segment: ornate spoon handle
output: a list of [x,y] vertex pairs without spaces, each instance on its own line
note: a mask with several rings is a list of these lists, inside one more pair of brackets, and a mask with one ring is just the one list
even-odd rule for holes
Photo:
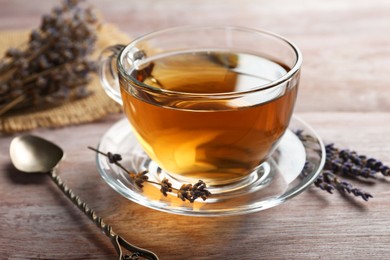
[[[55,172],[54,168],[49,174],[51,178],[67,197],[88,217],[96,226],[100,228],[103,233],[108,237],[109,237],[117,252],[120,260],[130,259],[134,260],[139,259],[143,259],[158,260],[157,255],[152,252],[145,249],[140,248],[131,244],[124,239],[113,231],[111,226],[104,223],[103,219],[97,216],[94,210],[90,209],[85,202],[82,202],[79,196],[75,195],[71,189],[65,184]],[[122,251],[122,247],[128,250],[132,255],[123,255]]]

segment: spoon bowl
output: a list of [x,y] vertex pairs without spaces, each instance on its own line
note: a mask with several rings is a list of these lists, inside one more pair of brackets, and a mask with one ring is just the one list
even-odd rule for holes
[[57,166],[60,161],[64,158],[64,153],[62,149],[56,145],[42,138],[36,136],[30,135],[23,135],[13,139],[10,145],[10,157],[12,162],[16,169],[23,172],[30,173],[44,173],[48,172]]

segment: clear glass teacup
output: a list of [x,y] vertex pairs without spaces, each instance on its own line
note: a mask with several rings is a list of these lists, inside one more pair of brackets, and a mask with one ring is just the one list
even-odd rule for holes
[[100,70],[101,82],[109,96],[122,105],[134,134],[146,153],[167,175],[180,182],[195,182],[200,179],[209,185],[218,187],[244,185],[253,174],[258,174],[262,163],[272,154],[288,127],[293,111],[297,95],[302,57],[298,48],[285,38],[269,32],[237,27],[178,27],[155,32],[136,39],[126,46],[120,45],[110,47],[103,54]]

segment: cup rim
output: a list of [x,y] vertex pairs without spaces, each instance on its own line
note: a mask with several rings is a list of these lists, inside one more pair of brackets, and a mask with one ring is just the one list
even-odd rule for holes
[[[300,70],[303,60],[302,54],[298,47],[292,42],[286,38],[278,34],[265,30],[239,26],[191,26],[182,26],[172,27],[154,31],[143,35],[134,39],[122,49],[117,58],[117,63],[118,71],[127,78],[129,78],[139,86],[144,88],[149,91],[159,94],[166,94],[172,96],[195,97],[227,97],[244,95],[270,89],[271,88],[279,86],[292,78]],[[205,93],[199,93],[175,91],[155,87],[145,84],[129,74],[125,71],[120,61],[122,60],[124,54],[128,52],[128,50],[132,48],[139,42],[153,37],[157,35],[175,31],[194,30],[207,30],[205,29],[222,30],[232,30],[249,32],[251,33],[262,34],[270,36],[280,40],[288,44],[294,52],[296,56],[296,61],[294,65],[286,74],[279,78],[266,84],[246,90],[229,92]]]

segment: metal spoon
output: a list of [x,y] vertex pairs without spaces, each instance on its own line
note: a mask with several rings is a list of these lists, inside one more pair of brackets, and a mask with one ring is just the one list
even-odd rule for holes
[[[10,145],[10,157],[13,164],[20,171],[28,173],[48,173],[51,178],[67,197],[98,227],[99,227],[104,234],[109,237],[117,252],[119,257],[118,259],[151,259],[156,260],[159,258],[152,252],[135,246],[129,243],[124,239],[113,231],[111,226],[104,223],[103,219],[97,216],[94,210],[90,209],[85,202],[82,202],[80,198],[76,195],[73,192],[55,173],[57,166],[64,156],[64,153],[62,149],[56,145],[46,140],[36,136],[30,135],[23,135],[13,139]],[[128,250],[132,255],[123,255],[122,251],[122,247]]]

